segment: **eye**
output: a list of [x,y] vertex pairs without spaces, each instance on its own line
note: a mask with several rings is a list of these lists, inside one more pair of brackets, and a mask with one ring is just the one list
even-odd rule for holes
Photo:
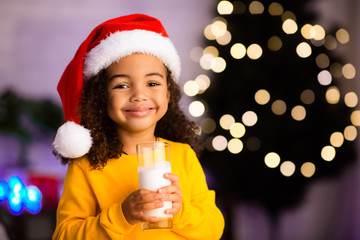
[[152,87],[159,86],[160,84],[156,82],[151,82],[147,84],[147,86]]
[[130,87],[126,84],[118,84],[114,86],[113,89],[123,89],[128,88]]

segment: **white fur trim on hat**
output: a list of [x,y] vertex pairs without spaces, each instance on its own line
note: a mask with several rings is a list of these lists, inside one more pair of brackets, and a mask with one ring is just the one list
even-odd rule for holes
[[90,134],[90,130],[89,130],[78,124],[69,121],[65,123],[58,129],[53,145],[58,154],[66,158],[77,158],[82,156],[88,153],[91,147],[92,143],[92,139]]
[[88,79],[95,75],[115,62],[124,57],[136,53],[141,53],[154,55],[163,61],[166,66],[168,67],[176,81],[177,81],[180,75],[181,66],[180,65],[180,59],[174,46],[170,39],[152,31],[143,30],[135,29],[137,30],[125,31],[119,31],[110,35],[87,53],[85,57],[83,72],[84,76],[84,79]]

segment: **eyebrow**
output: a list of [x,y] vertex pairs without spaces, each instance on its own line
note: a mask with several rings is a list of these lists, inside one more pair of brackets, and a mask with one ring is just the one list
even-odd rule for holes
[[[130,76],[125,74],[118,74],[111,76],[109,79],[110,82],[113,78],[121,77],[126,78],[130,78]],[[151,76],[158,76],[162,78],[163,78],[165,77],[161,74],[156,72],[152,72],[154,73],[149,73],[145,75],[146,77]]]

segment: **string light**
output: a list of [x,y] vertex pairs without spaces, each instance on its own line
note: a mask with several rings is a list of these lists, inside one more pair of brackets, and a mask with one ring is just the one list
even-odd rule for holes
[[[258,120],[257,114],[253,111],[247,111],[242,116],[242,123],[237,122],[231,114],[225,114],[219,120],[219,124],[223,130],[228,130],[233,138],[229,142],[222,134],[212,138],[206,138],[205,145],[209,151],[222,151],[227,148],[231,154],[239,154],[244,148],[243,142],[239,139],[245,135],[246,127],[254,126]],[[309,58],[312,53],[312,46],[318,47],[323,45],[328,50],[335,50],[339,44],[347,44],[351,38],[345,29],[339,29],[334,36],[327,34],[324,28],[318,24],[306,24],[301,27],[300,33],[307,42],[299,42],[295,50],[299,58]],[[333,78],[355,79],[356,75],[354,64],[348,63],[343,66],[339,63],[331,63],[328,55],[320,52],[315,59],[316,65],[321,70],[317,76],[318,83],[323,86],[328,86],[333,82]],[[354,110],[351,115],[350,120],[352,124],[346,127],[343,132],[333,132],[330,137],[330,145],[321,149],[321,157],[326,161],[332,161],[336,155],[335,147],[340,148],[345,140],[354,141],[357,136],[357,126],[360,126],[360,110]],[[219,54],[219,50],[213,46],[208,46],[203,50],[199,48],[194,48],[191,53],[191,59],[198,62],[204,70],[211,70],[217,74],[225,71],[227,63]],[[227,21],[221,17],[216,17],[204,30],[204,37],[211,41],[215,41],[219,45],[228,45],[232,40],[232,34],[227,28]],[[290,11],[285,11],[282,5],[273,1],[268,7],[268,13],[272,16],[281,16],[283,33],[290,35],[295,34],[298,30],[296,15]],[[258,60],[263,54],[263,48],[255,42],[247,47],[243,44],[238,42],[230,46],[230,55],[237,60],[243,59],[247,55],[250,60]],[[271,152],[265,156],[265,164],[270,168],[280,167],[280,171],[283,176],[290,177],[295,173],[296,167],[292,161],[285,161],[280,165],[281,160],[277,153]],[[205,92],[210,86],[210,78],[204,75],[193,80],[187,81],[184,86],[184,93],[191,97]],[[243,2],[222,0],[217,4],[218,15],[243,14],[246,10],[246,6]],[[330,104],[337,104],[340,100],[340,91],[336,86],[331,86],[326,90],[325,99]],[[255,92],[254,97],[255,102],[260,105],[265,105],[269,103],[271,98],[270,93],[264,89],[260,89]],[[192,116],[199,117],[205,114],[205,104],[200,101],[194,101],[189,106],[189,111]],[[271,103],[271,111],[276,115],[283,115],[287,110],[287,104],[280,98]],[[211,118],[204,118],[200,125],[203,133],[210,134],[216,130],[216,121]],[[245,142],[246,148],[250,151],[258,151],[262,144],[260,139],[255,136],[248,136]],[[300,95],[300,99],[303,104],[309,105],[315,103],[315,92],[310,89],[304,89]],[[267,46],[270,51],[279,51],[283,46],[282,39],[278,36],[271,36],[267,41]],[[298,105],[291,108],[291,115],[294,120],[301,121],[306,118],[306,110],[304,106]],[[309,178],[315,174],[316,168],[313,162],[305,162],[299,169],[303,176]],[[352,108],[358,106],[358,95],[354,92],[347,92],[344,97],[344,102],[347,107]],[[251,15],[263,14],[265,9],[263,4],[259,1],[251,1],[248,9]]]

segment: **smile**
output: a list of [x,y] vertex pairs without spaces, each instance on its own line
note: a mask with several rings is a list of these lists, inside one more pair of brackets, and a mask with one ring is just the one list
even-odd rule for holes
[[148,107],[150,108],[138,108],[130,109],[126,109],[125,112],[130,114],[131,115],[137,116],[142,117],[140,116],[145,116],[152,111],[156,109],[154,108]]

